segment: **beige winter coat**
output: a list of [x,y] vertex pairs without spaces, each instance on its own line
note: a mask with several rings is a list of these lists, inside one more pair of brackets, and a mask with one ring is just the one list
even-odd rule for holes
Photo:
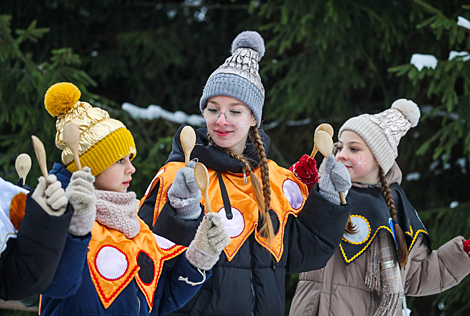
[[[376,311],[371,310],[370,292],[364,281],[366,276],[367,261],[370,251],[366,252],[346,267],[339,250],[338,249],[327,264],[325,268],[300,274],[300,280],[291,307],[290,316],[365,316],[372,315]],[[428,249],[424,243],[421,234],[409,255],[409,259],[405,268],[400,271],[405,295],[412,296],[424,296],[439,293],[456,285],[470,272],[470,258],[463,250],[464,237],[456,237],[439,248],[429,253]],[[402,316],[401,306],[395,316]]]

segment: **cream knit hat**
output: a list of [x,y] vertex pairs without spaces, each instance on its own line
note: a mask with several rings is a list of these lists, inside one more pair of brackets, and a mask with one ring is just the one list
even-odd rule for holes
[[420,111],[417,105],[413,101],[404,99],[399,99],[392,104],[391,108],[375,115],[364,114],[350,119],[343,124],[339,131],[339,137],[344,130],[350,130],[357,133],[366,143],[377,161],[383,170],[385,174],[389,171],[398,155],[397,149],[401,137],[403,137],[410,128],[417,126],[420,116]]

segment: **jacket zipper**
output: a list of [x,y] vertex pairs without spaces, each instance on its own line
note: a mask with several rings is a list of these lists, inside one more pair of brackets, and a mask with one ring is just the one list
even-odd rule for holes
[[254,239],[253,235],[249,237],[250,253],[251,263],[250,280],[250,284],[252,292],[253,298],[251,315],[253,316],[255,315],[256,305],[256,295],[255,288],[253,283],[254,263],[253,255],[254,243]]

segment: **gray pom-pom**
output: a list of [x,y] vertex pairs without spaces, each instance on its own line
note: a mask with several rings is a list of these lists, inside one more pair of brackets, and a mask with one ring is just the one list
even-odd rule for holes
[[259,54],[259,61],[264,55],[265,51],[264,40],[258,32],[254,31],[244,31],[237,36],[234,40],[232,44],[231,52],[232,54],[239,48],[250,48],[257,51]]
[[392,104],[391,108],[394,109],[399,110],[411,124],[411,128],[417,126],[420,116],[420,112],[419,108],[416,103],[410,100],[404,99],[398,99]]

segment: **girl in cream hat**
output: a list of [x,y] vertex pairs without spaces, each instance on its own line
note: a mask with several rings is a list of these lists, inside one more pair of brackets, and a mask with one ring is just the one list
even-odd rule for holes
[[313,315],[325,315],[340,316],[347,315],[402,316],[402,300],[404,295],[417,296],[436,294],[458,284],[470,271],[470,241],[460,236],[455,238],[443,245],[437,250],[431,251],[429,235],[400,185],[401,179],[401,172],[395,161],[398,155],[398,143],[410,128],[418,124],[420,113],[418,106],[410,100],[401,99],[394,102],[389,110],[373,115],[366,114],[351,118],[340,128],[336,159],[348,168],[353,185],[348,194],[348,203],[354,207],[351,217],[355,230],[354,234],[345,233],[339,247],[325,268],[300,274],[300,278],[290,311],[290,316]]

